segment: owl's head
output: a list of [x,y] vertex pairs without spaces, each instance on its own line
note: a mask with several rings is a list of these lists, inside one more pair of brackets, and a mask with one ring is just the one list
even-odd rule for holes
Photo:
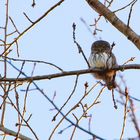
[[109,53],[111,48],[109,43],[107,41],[101,40],[97,40],[99,41],[95,41],[92,45],[91,48],[91,52],[94,53],[101,53],[105,52]]

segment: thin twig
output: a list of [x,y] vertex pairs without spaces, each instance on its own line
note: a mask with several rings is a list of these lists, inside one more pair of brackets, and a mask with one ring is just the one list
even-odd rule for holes
[[30,21],[33,25],[34,22],[29,18],[25,12],[23,12],[24,16],[28,19],[29,23]]
[[14,22],[10,16],[9,17],[9,18],[15,29],[18,34],[20,35],[20,33],[17,28]]
[[[18,112],[18,122],[20,124],[20,119],[19,111],[20,113],[19,100],[19,96],[18,92],[16,88],[16,82],[15,84],[15,88],[14,86],[15,94],[16,104],[17,108]],[[17,135],[17,138],[20,132],[20,130],[21,124],[20,126],[19,124]]]
[[[130,104],[128,108],[129,117],[130,117],[132,122],[134,125],[134,126],[139,138],[140,138],[140,133],[139,124],[136,117],[134,103],[132,99],[136,100],[136,101],[139,99],[135,99],[129,96],[129,102]],[[119,92],[121,96],[120,97],[122,101],[118,101],[120,104],[124,106],[125,104],[125,102],[123,98],[125,95],[126,98],[126,96],[125,92],[122,91],[120,87],[118,87],[119,91],[117,92]],[[127,87],[126,82],[123,77],[122,75],[121,77],[120,77],[125,87]],[[124,96],[122,96],[123,94]]]
[[[8,22],[9,8],[9,0],[6,0],[6,4],[5,15],[5,20],[4,35],[4,52],[8,52],[6,51],[7,49],[7,45],[6,47],[7,41],[7,36],[8,26]],[[3,105],[1,119],[1,123],[4,127],[4,123],[6,108],[6,101],[5,103],[6,98],[3,98]],[[4,80],[7,76],[7,63],[5,58],[4,65],[4,78],[3,76]],[[5,81],[4,83],[4,97],[7,97],[7,93],[6,88],[7,90],[7,85]],[[5,53],[4,56],[5,57],[9,54]]]
[[20,76],[22,72],[23,73],[22,71],[24,67],[25,63],[25,62],[24,60],[20,69],[20,71],[17,77],[17,80]]
[[[4,94],[3,98],[3,102],[1,103],[0,108],[0,110],[5,103],[8,96],[8,93],[10,90],[11,84],[10,82],[8,88],[6,92],[7,92],[7,94]],[[4,90],[4,87],[1,86],[3,90]],[[8,85],[8,84],[7,83],[7,85]]]
[[139,138],[140,138],[140,132],[139,123],[136,117],[134,104],[132,99],[129,99],[130,104],[130,108],[131,112],[130,116],[135,128]]
[[[82,118],[78,119],[74,113],[72,113],[72,114],[76,120],[76,121],[77,126]],[[70,139],[71,140],[73,139],[74,135],[75,132],[77,127],[75,126],[72,132]]]
[[32,5],[30,5],[34,8],[36,4],[35,0],[33,0]]
[[[102,93],[104,92],[102,91],[106,88],[104,86],[100,91],[99,93],[92,104],[88,107],[87,106],[85,110],[83,110],[83,114],[79,117],[79,120],[75,115],[75,117],[77,121],[76,125],[77,124],[78,125],[80,121],[83,117],[87,117],[87,113],[96,103],[97,105],[97,101]],[[70,140],[72,140],[72,139],[77,128],[76,126],[75,126],[71,136]],[[80,103],[82,105],[81,100]],[[86,94],[85,93],[85,95],[86,95]],[[83,108],[84,107],[82,107],[82,108]],[[90,131],[89,130],[89,132],[90,132]]]
[[19,48],[18,41],[16,41],[16,45],[17,55],[19,58]]
[[77,41],[76,40],[75,32],[76,28],[76,24],[74,22],[72,26],[73,28],[73,40],[76,45],[77,45],[79,53],[82,53],[82,55],[88,66],[90,69],[90,66],[86,57],[81,47]]
[[114,0],[109,1],[105,0],[109,3],[107,7],[108,8],[109,8],[113,2]]
[[17,38],[16,36],[16,39],[12,42],[10,44],[6,49],[1,55],[2,56],[5,54],[8,49],[10,49],[10,48],[15,42],[16,44],[16,40],[17,41],[25,34],[38,23],[44,18],[52,11],[62,3],[65,1],[63,0],[61,0],[54,5],[41,16],[35,21],[32,23],[34,24],[32,24],[21,33],[20,34]]
[[74,125],[70,125],[65,128],[59,131],[58,134],[62,134],[64,131],[73,126]]
[[130,62],[134,61],[135,57],[131,57],[130,59],[126,61],[123,65],[125,65],[129,63]]
[[36,63],[34,63],[33,68],[31,74],[31,76],[33,76],[36,65]]
[[74,87],[70,95],[62,106],[57,114],[53,117],[52,121],[55,121],[57,116],[60,112],[60,110],[61,112],[64,107],[68,102],[70,100],[76,89],[78,81],[78,76],[77,74],[75,82]]
[[134,4],[138,1],[136,0],[135,0],[132,5],[131,5],[129,14],[128,18],[127,27],[129,27],[130,23],[130,21],[131,17]]
[[7,37],[12,35],[18,31],[14,31],[8,34],[7,33]]
[[[117,85],[117,88],[114,90],[116,91],[122,95],[125,96],[125,91],[123,91],[120,87],[120,85]],[[128,95],[130,99],[132,99],[138,102],[140,102],[140,99],[134,97],[130,95]],[[122,77],[121,75],[121,80],[122,80],[125,87],[126,87],[126,84],[123,78]]]
[[87,25],[86,21],[81,17],[80,19],[82,23],[86,26],[87,30],[92,34],[92,30],[90,29],[89,25]]
[[116,10],[112,12],[115,13],[119,11],[123,10],[128,7],[132,4],[134,4],[132,3],[136,0],[134,0],[132,1],[126,5],[121,8],[120,8]]
[[26,61],[24,62],[37,63],[41,63],[46,64],[52,66],[56,68],[62,72],[63,72],[63,69],[52,63],[44,61],[39,60],[35,60],[23,59],[17,59],[9,57],[6,57],[7,59],[15,61],[19,61],[20,62],[21,61],[22,62]]
[[95,36],[97,33],[97,31],[101,31],[100,32],[103,30],[99,29],[98,29],[97,25],[100,20],[102,17],[103,16],[99,14],[98,18],[96,19],[94,19],[94,24],[89,26],[94,26],[94,30],[93,35]]
[[129,100],[128,91],[127,87],[126,86],[125,92],[126,96],[126,100],[124,108],[124,117],[122,130],[120,138],[120,140],[122,140],[123,136],[126,123],[126,119],[128,111],[127,110],[127,104]]
[[86,110],[86,112],[90,109],[96,104],[97,104],[97,100],[98,100],[100,96],[103,92],[106,87],[103,87],[100,91],[98,95],[94,101]]
[[22,115],[12,101],[9,97],[8,98],[12,105],[18,113],[24,122],[25,122],[27,126],[33,134],[37,140],[39,140],[39,139],[34,131],[28,123],[22,116]]
[[114,105],[114,108],[117,109],[116,100],[115,102],[114,93],[114,89],[112,89],[112,97]]
[[88,121],[88,129],[90,133],[91,131],[91,123],[92,119],[92,115],[91,113]]
[[[24,105],[22,114],[22,118],[25,118],[24,117],[26,112],[26,108],[27,98],[29,88],[31,84],[31,82],[30,82],[27,87],[24,99]],[[18,134],[19,135],[23,121],[23,119],[20,120],[22,121],[19,121]],[[27,123],[29,120],[30,119],[27,119]],[[18,115],[20,116],[19,113]],[[29,116],[29,118],[30,118],[30,117]]]

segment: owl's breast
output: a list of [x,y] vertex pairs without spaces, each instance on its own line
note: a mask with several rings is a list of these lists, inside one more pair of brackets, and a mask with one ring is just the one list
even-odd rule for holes
[[96,68],[111,68],[112,66],[112,57],[111,57],[106,53],[99,53],[97,54],[91,54],[89,58],[89,63],[91,67]]

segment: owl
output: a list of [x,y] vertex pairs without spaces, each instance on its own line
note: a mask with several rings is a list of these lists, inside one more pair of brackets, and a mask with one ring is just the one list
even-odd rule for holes
[[99,72],[97,72],[93,73],[93,75],[96,79],[100,79],[104,81],[109,90],[114,89],[116,86],[115,78],[116,74],[116,71],[115,70],[111,70],[112,67],[117,66],[117,63],[115,55],[112,52],[112,50],[110,45],[107,41],[101,40],[97,40],[99,41],[96,41],[92,44],[91,49],[91,53],[88,61],[91,68],[94,68],[105,69],[105,71]]

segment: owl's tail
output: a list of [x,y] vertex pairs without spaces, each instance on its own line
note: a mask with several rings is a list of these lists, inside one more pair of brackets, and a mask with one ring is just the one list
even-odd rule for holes
[[105,79],[106,84],[108,89],[111,90],[115,88],[116,88],[117,85],[115,80],[116,74],[115,72],[114,75],[110,76],[107,76]]

